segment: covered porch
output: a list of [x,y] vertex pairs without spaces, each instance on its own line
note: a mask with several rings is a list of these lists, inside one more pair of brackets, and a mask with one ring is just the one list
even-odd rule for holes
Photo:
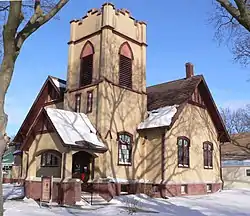
[[82,182],[86,183],[94,178],[94,168],[95,158],[100,154],[104,153],[107,149],[105,145],[99,140],[95,129],[85,114],[50,108],[45,108],[44,113],[46,119],[47,128],[51,127],[49,131],[44,131],[33,137],[28,145],[23,149],[22,172],[22,176],[25,181],[26,196],[38,200],[41,198],[42,190],[42,177],[53,177],[53,201],[60,202],[69,204],[73,204],[80,199],[82,187]]

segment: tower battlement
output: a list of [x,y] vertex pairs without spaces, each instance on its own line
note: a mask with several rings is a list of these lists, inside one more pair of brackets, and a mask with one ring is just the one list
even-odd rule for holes
[[[111,28],[116,31],[129,37],[132,39],[137,41],[141,43],[146,43],[146,22],[137,20],[131,15],[130,11],[124,8],[120,9],[116,9],[112,3],[104,3],[101,8],[97,9],[98,8],[93,8],[88,11],[85,16],[80,19],[70,21],[71,27],[71,33],[70,42],[78,40],[82,37],[86,37],[88,35],[93,34],[98,31],[106,27]],[[122,27],[126,25],[126,28]]]

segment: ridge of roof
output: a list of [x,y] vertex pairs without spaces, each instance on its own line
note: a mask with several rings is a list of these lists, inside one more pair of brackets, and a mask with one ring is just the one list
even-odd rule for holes
[[65,84],[66,84],[66,80],[64,80],[60,78],[50,75],[48,77],[56,79]]
[[199,78],[203,79],[204,78],[203,75],[197,74],[199,75],[195,75],[191,77],[187,78],[183,78],[169,81],[153,85],[145,87],[148,89],[149,88],[158,87],[162,85],[172,84],[172,83],[181,81],[185,81],[190,80],[196,78],[194,79]]

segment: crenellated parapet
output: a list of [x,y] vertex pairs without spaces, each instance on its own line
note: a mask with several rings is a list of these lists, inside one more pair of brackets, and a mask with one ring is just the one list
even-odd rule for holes
[[[82,37],[86,37],[88,35],[93,34],[98,31],[106,27],[132,38],[132,39],[137,41],[141,43],[146,43],[146,22],[137,20],[133,17],[130,11],[124,8],[120,9],[116,9],[114,5],[108,2],[103,4],[101,8],[97,9],[98,8],[93,8],[87,11],[86,15],[79,19],[70,21],[71,27],[71,37],[70,41],[78,40]],[[126,28],[123,27],[126,26]]]

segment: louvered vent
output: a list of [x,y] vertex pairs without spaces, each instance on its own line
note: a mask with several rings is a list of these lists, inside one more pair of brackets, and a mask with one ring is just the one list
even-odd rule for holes
[[129,58],[122,55],[120,55],[119,73],[119,83],[120,85],[128,88],[132,88],[132,60]]
[[80,86],[83,86],[88,85],[92,83],[92,79],[93,63],[93,55],[90,55],[83,57],[81,60],[80,78]]

